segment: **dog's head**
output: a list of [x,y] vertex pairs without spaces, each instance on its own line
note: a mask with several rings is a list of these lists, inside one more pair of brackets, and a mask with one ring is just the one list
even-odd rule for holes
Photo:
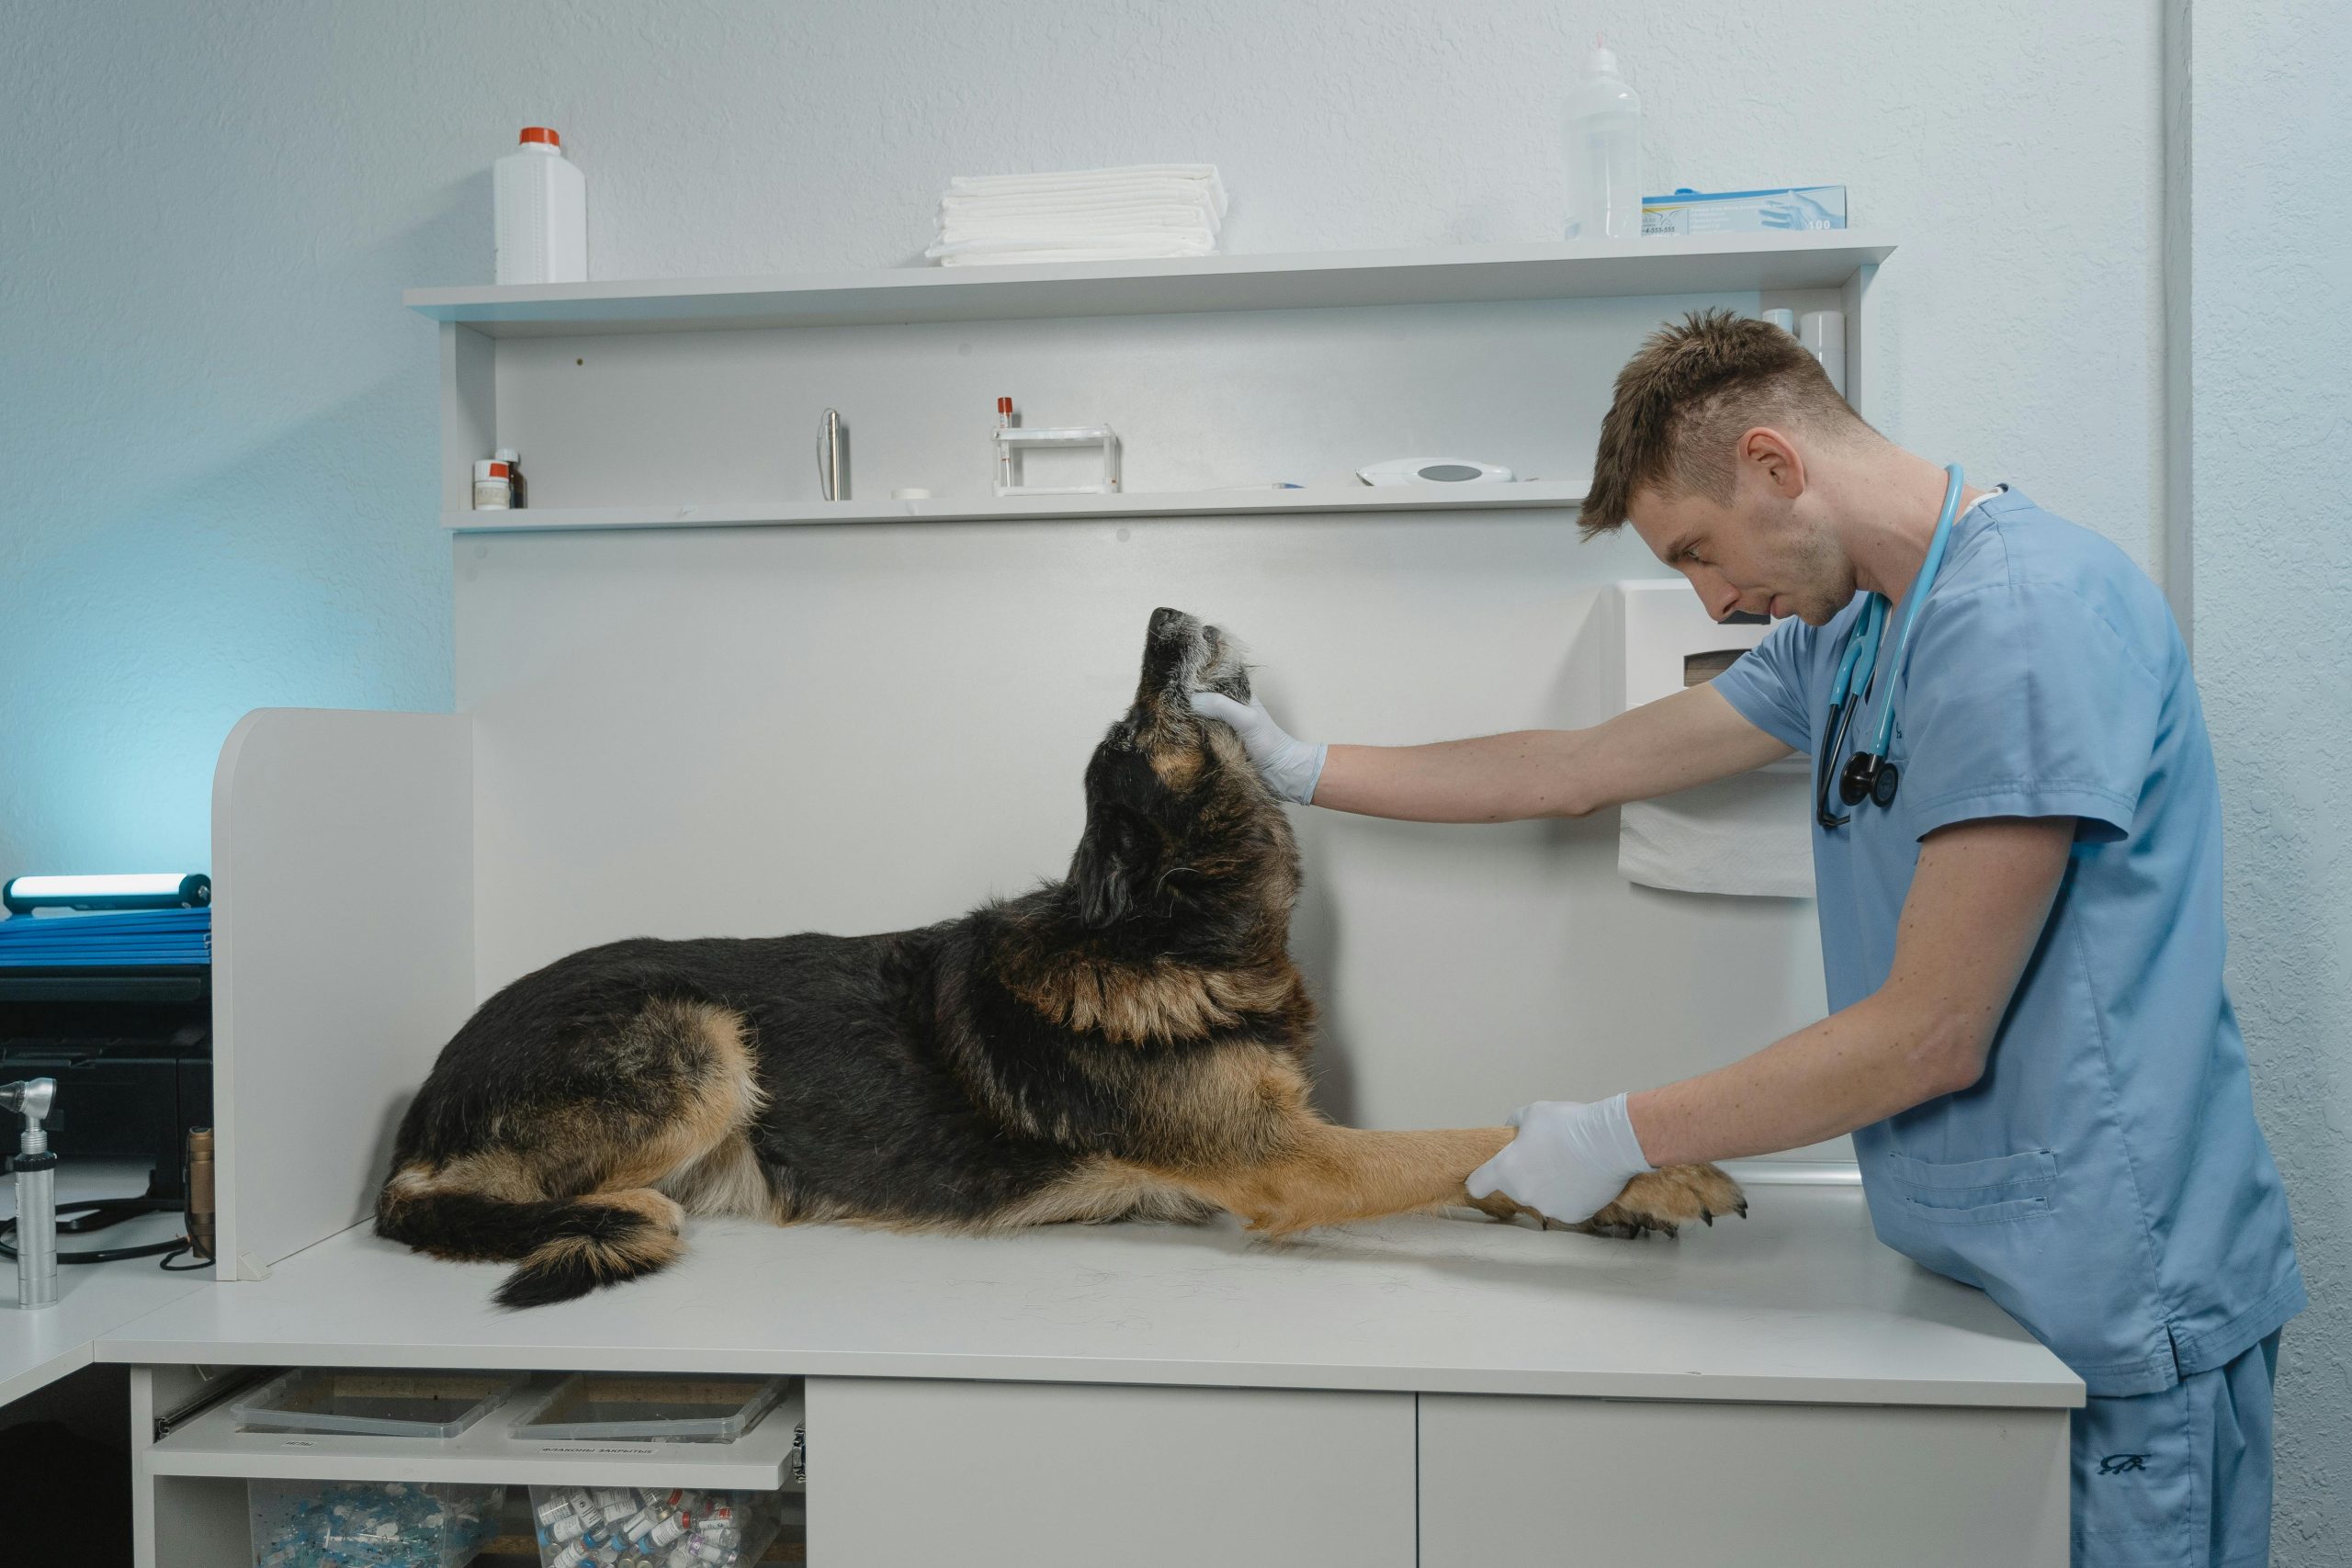
[[1098,744],[1086,771],[1087,828],[1072,863],[1069,882],[1080,922],[1096,931],[1152,921],[1157,940],[1213,944],[1285,927],[1297,887],[1296,852],[1286,818],[1227,725],[1202,719],[1189,705],[1190,693],[1211,690],[1247,703],[1251,690],[1240,649],[1225,631],[1164,606],[1151,615],[1135,702]]

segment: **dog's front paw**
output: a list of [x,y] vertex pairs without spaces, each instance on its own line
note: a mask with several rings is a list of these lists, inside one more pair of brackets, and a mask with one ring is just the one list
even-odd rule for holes
[[1670,1166],[1634,1177],[1612,1201],[1576,1228],[1589,1234],[1623,1238],[1637,1237],[1654,1230],[1674,1236],[1682,1224],[1696,1221],[1711,1225],[1718,1215],[1747,1216],[1747,1203],[1738,1185],[1713,1165]]

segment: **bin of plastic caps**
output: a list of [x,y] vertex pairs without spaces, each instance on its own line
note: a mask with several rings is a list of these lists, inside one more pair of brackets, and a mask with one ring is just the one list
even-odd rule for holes
[[782,1493],[617,1486],[534,1487],[530,1498],[543,1568],[752,1568],[778,1534],[786,1513]]
[[503,1486],[415,1483],[349,1482],[311,1483],[255,1480],[247,1483],[252,1541],[255,1568],[463,1568],[493,1535],[506,1490]]

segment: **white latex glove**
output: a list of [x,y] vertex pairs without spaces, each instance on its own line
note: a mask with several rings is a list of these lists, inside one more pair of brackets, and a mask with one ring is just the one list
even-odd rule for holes
[[1254,694],[1247,706],[1216,692],[1196,691],[1188,694],[1193,709],[1202,716],[1226,723],[1235,730],[1253,765],[1275,794],[1302,805],[1310,804],[1329,751],[1329,745],[1305,743],[1292,738],[1275,722]]
[[1519,1136],[1468,1178],[1467,1191],[1482,1199],[1498,1191],[1562,1224],[1580,1224],[1613,1200],[1632,1177],[1652,1170],[1630,1122],[1624,1093],[1599,1102],[1539,1101],[1521,1108],[1507,1120]]

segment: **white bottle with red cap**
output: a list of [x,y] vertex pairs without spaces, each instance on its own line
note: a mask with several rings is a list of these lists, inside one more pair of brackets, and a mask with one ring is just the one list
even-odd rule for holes
[[481,459],[475,462],[473,468],[473,510],[496,510],[512,509],[513,495],[509,463],[497,459]]
[[501,285],[586,281],[588,276],[584,175],[563,155],[558,131],[547,127],[524,127],[517,149],[494,163],[495,282]]

